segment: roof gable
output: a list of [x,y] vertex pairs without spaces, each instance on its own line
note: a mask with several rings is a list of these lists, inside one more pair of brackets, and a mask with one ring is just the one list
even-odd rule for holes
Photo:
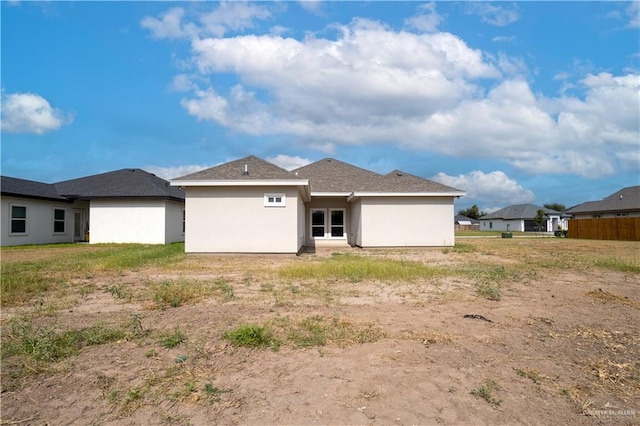
[[543,210],[546,215],[562,215],[561,212],[532,204],[519,204],[509,206],[492,213],[485,215],[481,217],[482,220],[495,219],[511,220],[524,219],[534,219],[537,215],[537,210]]
[[177,182],[219,180],[284,180],[303,179],[297,175],[271,163],[254,156],[250,156],[233,161],[216,166],[174,179],[173,180]]
[[636,210],[640,210],[640,186],[634,186],[630,187],[626,187],[607,197],[599,201],[589,201],[578,205],[567,210],[567,213],[573,214],[580,213],[591,213]]
[[167,181],[141,169],[123,169],[119,170],[60,182],[55,184],[58,193],[69,198],[117,198],[121,197],[130,198],[138,197],[147,198],[164,198],[180,200],[184,200],[184,192],[179,188],[171,187]]

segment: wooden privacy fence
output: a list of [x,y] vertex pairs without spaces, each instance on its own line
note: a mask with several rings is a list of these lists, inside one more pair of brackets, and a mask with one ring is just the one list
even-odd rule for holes
[[640,217],[622,217],[618,218],[582,219],[570,219],[568,225],[568,238],[614,240],[640,241]]

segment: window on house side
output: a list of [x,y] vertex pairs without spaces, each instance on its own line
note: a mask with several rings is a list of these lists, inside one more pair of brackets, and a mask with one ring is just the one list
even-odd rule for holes
[[11,206],[10,230],[11,234],[22,234],[26,233],[26,229],[27,207],[23,206],[16,206]]
[[53,231],[55,233],[65,233],[65,222],[66,224],[65,217],[66,213],[65,209],[58,209],[54,208],[54,212]]
[[182,232],[184,235],[186,228],[186,210],[183,209],[182,213]]
[[285,194],[265,194],[264,197],[264,206],[267,207],[284,207],[286,204],[286,198]]

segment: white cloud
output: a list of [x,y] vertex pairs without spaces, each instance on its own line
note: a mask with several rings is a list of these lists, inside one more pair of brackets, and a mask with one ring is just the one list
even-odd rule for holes
[[[274,35],[244,35],[229,37],[192,38],[189,77],[178,77],[173,85],[186,91],[180,105],[198,120],[209,120],[231,130],[252,135],[292,135],[305,146],[332,152],[340,145],[392,144],[422,151],[431,151],[458,157],[490,158],[500,160],[529,173],[566,173],[592,177],[609,176],[620,169],[639,172],[636,162],[623,160],[617,153],[636,148],[640,135],[639,75],[635,74],[617,76],[607,73],[558,73],[556,79],[565,83],[561,95],[550,97],[534,92],[525,78],[529,73],[524,59],[511,57],[503,53],[491,54],[470,47],[460,38],[445,32],[417,34],[406,30],[396,32],[381,22],[355,18],[349,25],[333,26],[339,36],[330,38],[308,35],[302,40]],[[234,74],[239,84],[229,89],[223,89],[215,84],[217,74]],[[587,75],[577,82],[575,75]]]
[[480,171],[472,171],[472,172],[456,176],[450,176],[441,172],[429,179],[466,191],[465,200],[469,204],[482,204],[480,209],[486,211],[496,209],[496,206],[505,207],[512,204],[529,203],[535,200],[535,195],[532,191],[522,187],[518,182],[510,178],[503,171],[494,171],[487,173]]
[[511,24],[519,19],[519,14],[517,10],[505,8],[504,6],[496,6],[489,3],[479,2],[466,2],[466,13],[480,16],[482,22],[492,25],[502,27]]
[[629,21],[627,25],[628,28],[636,28],[640,27],[640,2],[633,1],[628,3],[629,4],[626,10],[626,13],[629,18]]
[[188,175],[208,168],[213,167],[213,165],[188,165],[172,167],[163,167],[150,165],[143,168],[144,170],[166,180],[169,180]]
[[152,37],[162,39],[191,38],[201,36],[210,36],[221,37],[230,31],[241,31],[253,27],[254,21],[268,19],[271,15],[268,9],[263,6],[252,5],[247,2],[221,2],[212,10],[200,15],[196,23],[185,18],[186,12],[183,7],[174,7],[162,14],[158,18],[146,16],[141,20],[141,26],[151,32]]
[[303,166],[311,163],[312,161],[308,159],[297,156],[291,156],[280,154],[275,156],[266,158],[266,160],[283,168],[287,170],[292,170]]
[[424,4],[419,7],[419,12],[415,15],[404,20],[405,26],[424,32],[436,32],[444,19],[442,15],[439,15],[436,11],[436,2],[430,2]]
[[168,39],[179,38],[185,36],[185,33],[182,27],[182,22],[185,12],[183,8],[179,7],[175,7],[168,10],[168,11],[161,15],[161,19],[147,16],[142,19],[141,26],[149,30],[154,38],[170,38]]
[[1,116],[2,114],[1,127],[3,132],[16,133],[31,133],[41,135],[47,132],[59,129],[62,125],[69,124],[73,121],[73,115],[52,107],[46,99],[39,95],[30,93],[17,93],[5,95],[3,91],[2,95]]
[[316,14],[320,12],[322,6],[322,2],[319,0],[300,0],[299,3],[301,7],[309,12]]

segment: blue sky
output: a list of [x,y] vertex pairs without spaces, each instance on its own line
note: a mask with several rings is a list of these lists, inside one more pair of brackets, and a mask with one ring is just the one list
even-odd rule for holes
[[625,186],[640,185],[640,2],[278,2],[5,2],[1,3],[2,175],[52,182],[129,167],[139,167],[169,179],[252,154],[291,168],[330,156],[383,174],[397,168],[465,190],[468,195],[456,201],[456,210],[476,204],[488,212],[514,203],[562,203],[568,206],[604,197]]

